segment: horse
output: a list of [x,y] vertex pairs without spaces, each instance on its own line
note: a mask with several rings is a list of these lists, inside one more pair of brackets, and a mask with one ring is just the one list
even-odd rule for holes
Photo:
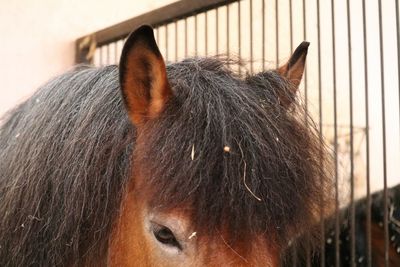
[[240,60],[222,56],[189,58],[166,65],[159,50],[151,27],[143,25],[130,34],[124,45],[119,65],[100,67],[80,66],[49,81],[28,99],[7,113],[0,124],[0,266],[277,266],[289,243],[297,236],[309,231],[319,218],[318,209],[330,206],[331,182],[330,154],[302,104],[297,93],[304,70],[309,43],[301,43],[285,64],[276,69],[254,73],[239,74],[234,68],[243,65]]
[[[386,266],[384,222],[385,196],[383,190],[371,194],[370,200],[366,197],[357,200],[354,204],[354,215],[355,219],[354,232],[355,243],[354,254],[354,260],[351,254],[351,238],[352,227],[350,222],[352,214],[352,206],[348,205],[339,210],[337,216],[329,216],[322,221],[326,226],[324,235],[325,244],[321,253],[321,249],[307,253],[303,250],[297,251],[294,255],[298,259],[289,257],[285,258],[284,266],[293,266],[296,260],[296,266],[335,266],[336,262],[335,226],[336,220],[339,220],[339,261],[336,266],[343,266],[341,267],[354,266],[364,267],[371,266]],[[391,266],[400,266],[400,184],[387,189],[388,201],[386,208],[388,211],[388,233],[389,237],[388,256],[388,264]],[[370,219],[367,213],[368,208],[370,211]],[[299,239],[307,239],[305,235]],[[370,241],[370,253],[368,243]],[[367,226],[369,221],[371,226]]]

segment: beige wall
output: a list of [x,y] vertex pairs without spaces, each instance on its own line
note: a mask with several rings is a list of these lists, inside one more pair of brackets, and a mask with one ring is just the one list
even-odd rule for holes
[[74,40],[86,34],[104,28],[175,1],[176,0],[148,0],[144,1],[136,0],[29,0],[20,1],[0,0],[0,82],[0,115],[13,106],[29,96],[39,86],[55,75],[63,72],[71,67],[74,63]]

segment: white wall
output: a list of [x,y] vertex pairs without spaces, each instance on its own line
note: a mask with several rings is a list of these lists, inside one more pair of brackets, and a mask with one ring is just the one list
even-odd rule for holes
[[115,24],[151,10],[171,3],[176,0],[148,0],[144,1],[136,0],[29,0],[20,1],[0,0],[0,101],[0,116],[7,110],[28,97],[39,86],[52,77],[69,69],[74,63],[74,41],[84,35]]

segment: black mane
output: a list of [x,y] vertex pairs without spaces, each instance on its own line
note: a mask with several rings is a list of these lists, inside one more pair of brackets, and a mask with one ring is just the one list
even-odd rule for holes
[[126,181],[130,176],[129,170],[134,132],[125,113],[119,91],[118,69],[115,65],[98,69],[85,67],[72,71],[54,79],[45,85],[29,99],[8,113],[4,119],[0,132],[0,266],[66,266],[79,263],[86,256],[96,259],[106,256],[107,240],[112,225],[112,221],[120,204],[120,197]]
[[135,169],[146,177],[147,188],[151,189],[153,206],[163,209],[178,207],[187,204],[190,209],[193,222],[199,234],[219,230],[223,223],[238,237],[254,238],[254,234],[265,233],[276,245],[283,246],[301,229],[306,230],[313,223],[323,196],[329,192],[329,166],[324,147],[310,120],[306,126],[304,108],[295,102],[287,110],[279,104],[278,95],[291,93],[290,87],[286,80],[272,70],[257,76],[240,77],[227,67],[236,63],[214,58],[184,60],[167,66],[169,79],[175,93],[161,117],[144,125],[143,140],[134,147],[136,133],[129,121],[123,106],[118,83],[118,68],[114,66],[99,68],[84,67],[60,76],[45,85],[29,99],[8,113],[3,120],[0,131],[0,266],[46,266],[75,265],[94,262],[106,254],[112,224],[117,215],[124,187],[131,174],[131,156],[134,149]]

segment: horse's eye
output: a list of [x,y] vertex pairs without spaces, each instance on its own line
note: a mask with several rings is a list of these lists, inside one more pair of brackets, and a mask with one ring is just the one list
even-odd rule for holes
[[154,235],[157,240],[161,243],[169,246],[179,248],[177,249],[182,250],[182,248],[180,244],[175,237],[172,231],[168,228],[164,226],[158,225],[153,230]]

